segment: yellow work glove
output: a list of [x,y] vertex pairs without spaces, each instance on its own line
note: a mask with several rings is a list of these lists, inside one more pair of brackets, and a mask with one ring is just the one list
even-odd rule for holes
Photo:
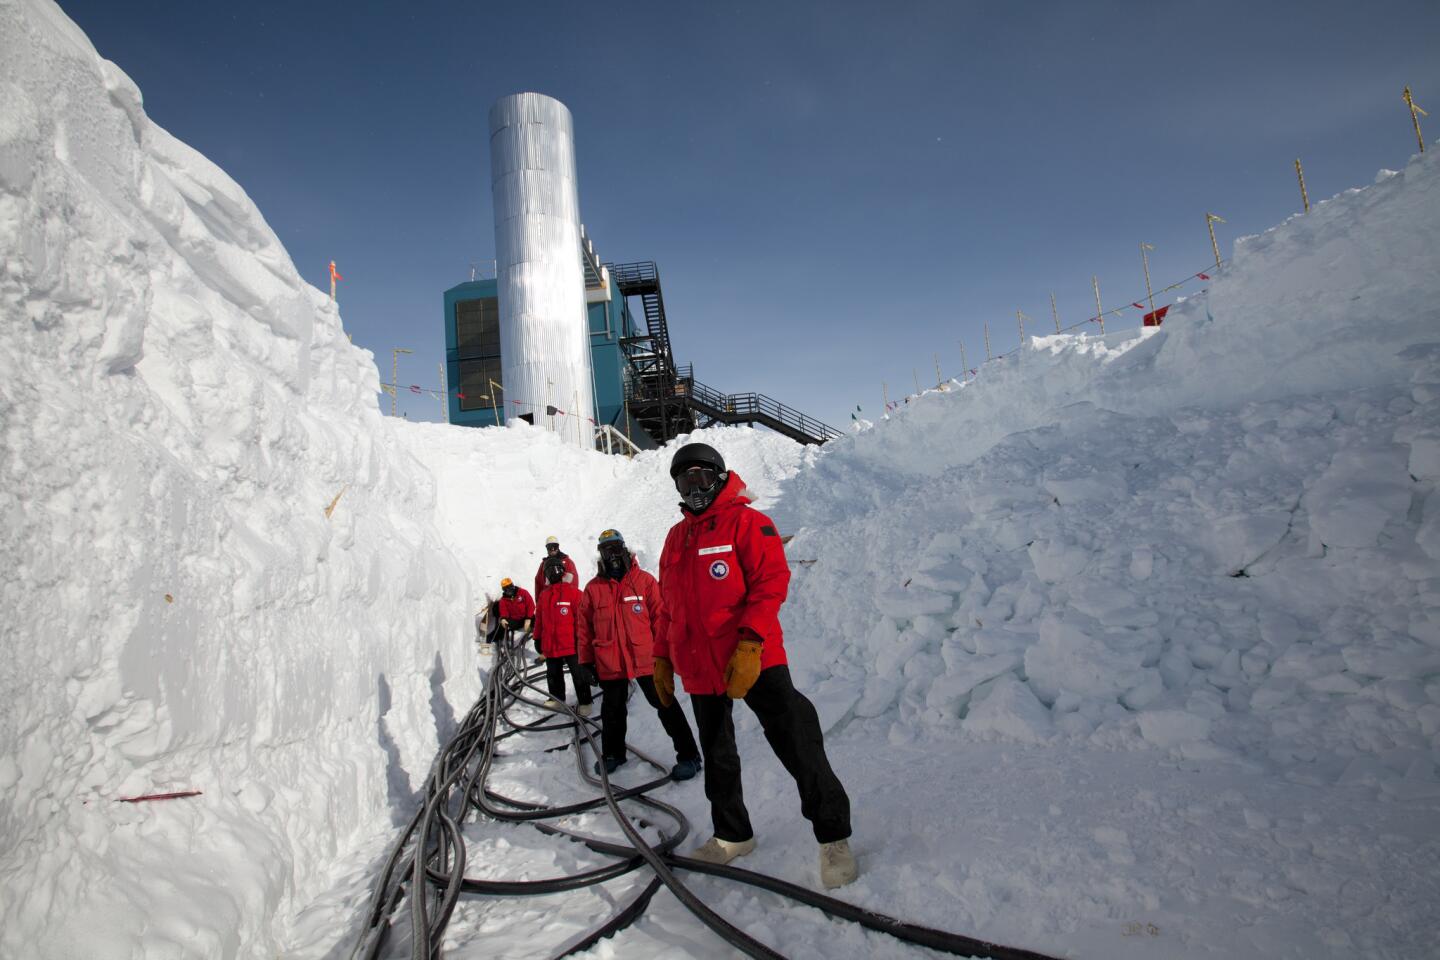
[[665,657],[654,657],[653,680],[658,698],[662,706],[668,707],[675,702],[674,694],[675,686],[673,664]]
[[724,676],[728,696],[733,699],[743,699],[757,680],[761,670],[762,642],[752,634],[747,634],[740,640],[725,669]]

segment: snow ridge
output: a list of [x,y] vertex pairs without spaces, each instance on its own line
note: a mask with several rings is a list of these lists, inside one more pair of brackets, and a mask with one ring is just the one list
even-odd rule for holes
[[[433,480],[395,445],[375,403],[379,381],[370,355],[349,345],[333,303],[305,283],[247,195],[220,170],[146,119],[138,89],[48,0],[0,0],[0,301],[6,333],[0,355],[0,416],[5,432],[0,505],[7,565],[0,578],[6,616],[0,634],[0,876],[5,876],[0,954],[36,956],[254,955],[276,945],[273,921],[313,895],[319,866],[392,815],[379,784],[425,770],[437,744],[432,697],[468,704],[478,687],[473,652],[454,615],[469,587],[450,556],[429,549]],[[204,799],[131,806],[113,804],[117,796],[199,787]],[[330,520],[323,507],[347,489]]]
[[791,555],[818,559],[798,571],[786,622],[813,659],[828,662],[833,714],[909,739],[918,729],[968,738],[1160,747],[1178,758],[1228,758],[1313,783],[1369,783],[1399,797],[1440,796],[1440,591],[1436,484],[1440,437],[1440,281],[1426,263],[1440,247],[1440,168],[1432,154],[1256,237],[1244,238],[1208,291],[1173,308],[1163,327],[1093,336],[1035,337],[1017,356],[988,365],[975,380],[928,393],[888,422],[831,445],[814,467],[787,486],[775,512],[797,535]]

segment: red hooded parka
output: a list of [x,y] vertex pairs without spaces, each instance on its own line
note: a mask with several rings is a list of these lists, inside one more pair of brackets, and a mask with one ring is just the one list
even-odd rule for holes
[[653,651],[655,631],[661,617],[661,598],[656,579],[637,565],[632,559],[630,570],[618,581],[602,576],[594,577],[584,588],[577,631],[578,658],[581,663],[592,663],[600,679],[607,680],[648,676],[653,673]]
[[548,658],[566,657],[576,653],[576,628],[579,618],[582,596],[581,590],[572,583],[563,581],[548,586],[538,602],[538,613],[535,623],[535,634],[538,640],[541,654]]
[[498,603],[498,614],[501,619],[506,619],[521,625],[525,620],[534,618],[536,609],[534,601],[529,592],[516,585],[516,596],[512,599],[502,595]]
[[787,595],[790,573],[778,531],[770,518],[749,506],[751,500],[740,476],[732,470],[724,487],[709,508],[697,516],[688,512],[669,532],[660,560],[660,580],[663,608],[653,655],[668,658],[690,694],[720,694],[725,692],[724,670],[740,639],[741,627],[754,632],[763,640],[761,669],[787,663],[778,613]]

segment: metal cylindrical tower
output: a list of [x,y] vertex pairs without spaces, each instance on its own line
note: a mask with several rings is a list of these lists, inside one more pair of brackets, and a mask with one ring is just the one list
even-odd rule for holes
[[[581,256],[581,240],[572,116],[561,102],[538,93],[523,93],[501,98],[490,108],[489,119],[503,386],[510,416],[534,413],[534,423],[588,447],[593,443],[593,395],[588,324]],[[566,416],[548,416],[547,405],[565,411]]]

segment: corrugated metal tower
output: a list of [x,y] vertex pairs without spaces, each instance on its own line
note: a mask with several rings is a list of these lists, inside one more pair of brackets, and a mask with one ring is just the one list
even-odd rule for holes
[[[589,448],[594,445],[591,418],[594,410],[589,334],[581,256],[581,232],[572,117],[561,102],[539,93],[522,93],[500,99],[490,109],[489,120],[504,398],[509,412],[532,414],[534,423]],[[564,416],[548,412],[547,408],[566,412]]]

